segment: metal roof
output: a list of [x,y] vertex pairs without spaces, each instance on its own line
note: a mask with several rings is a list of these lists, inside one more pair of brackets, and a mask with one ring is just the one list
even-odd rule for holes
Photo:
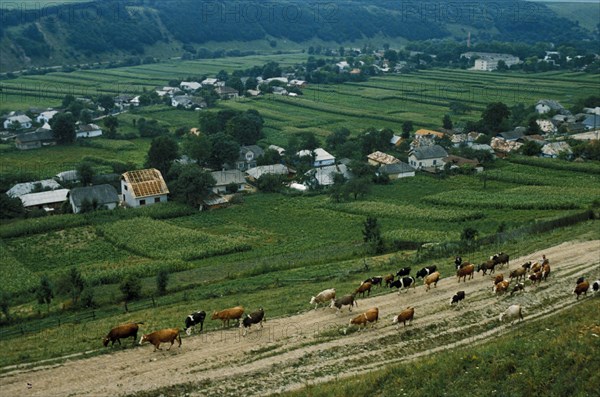
[[20,196],[22,202],[24,207],[29,207],[42,205],[49,204],[53,204],[63,202],[67,200],[67,196],[69,192],[69,189],[58,189],[60,190],[49,191],[37,193],[33,193],[27,194]]
[[28,194],[35,190],[38,185],[43,189],[50,189],[54,190],[62,188],[60,187],[62,186],[52,179],[47,179],[45,180],[35,181],[31,182],[21,183],[15,185],[9,190],[5,193],[10,197],[19,197],[23,195]]

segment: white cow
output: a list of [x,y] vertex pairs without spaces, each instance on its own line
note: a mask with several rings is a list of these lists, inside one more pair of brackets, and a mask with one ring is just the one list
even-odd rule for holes
[[518,319],[521,321],[523,320],[522,309],[523,308],[519,305],[510,305],[504,312],[500,314],[499,318],[499,322],[510,321],[512,325],[515,320]]
[[327,289],[312,297],[310,301],[310,304],[315,304],[315,311],[317,308],[319,303],[325,303],[334,301],[336,294],[335,288],[330,288],[332,289]]

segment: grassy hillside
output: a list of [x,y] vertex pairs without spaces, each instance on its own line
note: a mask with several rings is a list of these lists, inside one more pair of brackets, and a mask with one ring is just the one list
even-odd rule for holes
[[595,31],[598,27],[598,24],[600,20],[600,4],[596,1],[568,2],[559,1],[555,2],[543,2],[547,7],[559,16],[577,22],[582,27],[591,32]]
[[[399,40],[421,40],[459,37],[462,41],[467,31],[471,32],[474,41],[547,42],[561,43],[591,38],[590,34],[569,19],[557,17],[552,10],[540,3],[518,2],[519,12],[515,14],[511,3],[482,2],[474,17],[473,5],[454,5],[447,8],[442,3],[432,0],[407,5],[393,2],[370,2],[362,0],[342,3],[303,2],[288,0],[271,4],[255,1],[241,3],[232,1],[215,2],[179,1],[174,8],[171,2],[149,2],[134,0],[126,3],[94,1],[92,7],[85,2],[37,2],[32,6],[25,4],[17,9],[7,6],[3,13],[3,25],[0,29],[0,72],[19,70],[32,66],[54,66],[64,64],[78,64],[126,58],[132,56],[165,58],[182,55],[186,51],[194,52],[213,43],[220,43],[220,49],[233,48],[240,51],[257,50],[266,45],[272,51],[287,50],[300,44],[306,49],[313,39],[323,43],[355,45],[357,41],[365,39],[373,41],[381,37],[385,40],[380,43]],[[44,11],[40,17],[40,7]]]

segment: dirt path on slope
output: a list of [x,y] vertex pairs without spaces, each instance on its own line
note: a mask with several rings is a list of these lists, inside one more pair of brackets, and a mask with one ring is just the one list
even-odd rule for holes
[[[552,268],[550,278],[538,287],[527,286],[525,292],[513,295],[493,296],[491,277],[478,274],[471,280],[459,284],[454,274],[445,274],[437,287],[426,292],[421,281],[416,289],[405,293],[388,292],[358,301],[359,307],[349,314],[346,308],[339,316],[330,308],[314,310],[288,317],[269,320],[262,330],[254,329],[244,339],[236,328],[184,338],[182,347],[154,353],[151,346],[121,351],[112,354],[74,360],[54,365],[43,365],[23,370],[16,370],[0,375],[0,396],[118,396],[176,386],[192,395],[213,396],[238,395],[241,387],[246,395],[265,395],[368,371],[393,363],[413,359],[445,349],[485,341],[510,329],[510,325],[500,325],[497,319],[499,313],[511,304],[518,303],[525,307],[525,321],[532,321],[576,304],[576,299],[572,293],[577,276],[585,275],[590,278],[600,278],[600,241],[568,242],[512,260],[510,268],[514,269],[528,260],[540,258],[543,252],[550,259]],[[343,334],[350,318],[371,307],[379,307],[380,320],[373,329]],[[407,306],[415,307],[414,325],[398,329],[391,324],[391,318]],[[465,290],[467,297],[460,307],[450,307],[450,297],[459,290]],[[498,271],[508,275],[509,270],[505,268]]]

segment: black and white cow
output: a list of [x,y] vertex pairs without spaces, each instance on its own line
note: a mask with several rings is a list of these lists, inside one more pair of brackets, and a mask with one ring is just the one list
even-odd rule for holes
[[455,259],[455,263],[454,261],[456,269],[457,271],[461,266],[462,262],[462,258],[460,256],[456,256]]
[[396,274],[397,277],[407,276],[410,274],[411,268],[409,267],[403,267],[405,268],[401,268]]
[[435,265],[431,266],[428,266],[423,268],[416,273],[416,278],[424,278],[428,275],[436,271],[437,271],[437,266]]
[[259,308],[259,310],[248,315],[244,318],[240,324],[240,328],[243,328],[243,336],[246,336],[247,332],[247,328],[249,328],[254,324],[259,324],[261,328],[263,327],[262,323],[264,320],[264,312],[263,308]]
[[398,290],[398,294],[400,294],[401,289],[405,289],[408,293],[408,289],[412,286],[414,288],[416,287],[416,283],[414,278],[410,276],[407,277],[403,277],[398,279],[394,281],[390,284],[390,288],[396,287]]
[[451,299],[450,305],[451,304],[457,303],[465,299],[465,291],[458,291]]
[[191,335],[192,329],[194,329],[196,325],[200,324],[201,327],[200,332],[202,332],[203,328],[203,323],[207,314],[203,311],[198,311],[200,312],[193,313],[187,316],[185,320],[185,331],[188,336]]

